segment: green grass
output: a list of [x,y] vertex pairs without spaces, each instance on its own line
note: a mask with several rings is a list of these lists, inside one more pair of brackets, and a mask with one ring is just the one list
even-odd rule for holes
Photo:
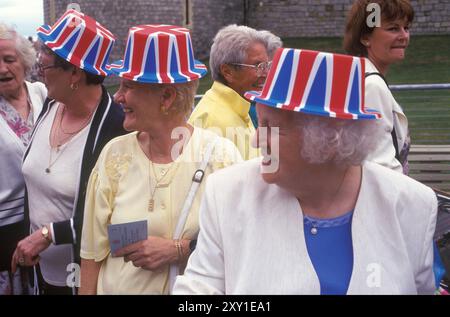
[[426,91],[421,90],[417,91],[395,91],[394,95],[397,101],[401,104],[408,119],[412,143],[415,144],[450,144],[450,90],[442,90]]
[[[450,35],[439,35],[437,36],[412,36],[405,60],[391,67],[387,76],[388,83],[393,84],[450,83]],[[433,143],[450,144],[450,90],[439,90],[437,91],[408,91],[394,92],[396,99],[404,109],[409,121],[413,144],[429,144]],[[283,38],[284,47],[290,47],[340,53],[344,53],[342,46],[342,38]],[[200,80],[198,94],[203,94],[212,86],[210,71],[206,76]],[[107,89],[113,93],[117,90],[117,86],[112,86]],[[208,60],[203,60],[203,62],[208,66]]]
[[[450,83],[450,35],[441,35],[437,36],[414,36],[411,38],[410,45],[407,51],[407,55],[404,61],[391,67],[387,77],[389,83],[394,84],[419,83]],[[342,46],[342,38],[287,38],[283,39],[284,47],[300,48],[323,51],[340,53],[344,53]],[[200,80],[198,94],[204,94],[210,87],[212,83],[209,71],[206,76]],[[118,86],[112,86],[110,91],[115,92]],[[208,59],[201,61],[209,67]]]

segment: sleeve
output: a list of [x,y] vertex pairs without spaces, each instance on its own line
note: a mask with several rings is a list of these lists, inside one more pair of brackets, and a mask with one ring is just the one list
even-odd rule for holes
[[99,159],[96,166],[93,170],[90,176],[86,192],[85,207],[82,231],[80,256],[84,259],[92,259],[96,261],[102,261],[108,255],[110,251],[107,228],[112,212],[114,197],[114,189],[109,178],[105,170],[106,168],[104,160]]
[[367,78],[365,88],[365,103],[366,107],[379,111],[382,117],[377,123],[381,134],[374,150],[367,159],[391,169],[402,172],[402,167],[399,161],[395,157],[395,148],[392,139],[392,133],[394,117],[391,98],[393,97],[383,80],[377,76],[371,76]]
[[419,267],[417,271],[415,280],[418,294],[425,294],[432,295],[437,288],[439,285],[435,285],[435,281],[433,269],[434,257],[433,251],[434,249],[434,243],[433,239],[436,225],[437,215],[437,211],[438,207],[436,198],[433,194],[434,199],[432,201],[430,205],[430,214],[424,237],[419,265]]
[[224,279],[225,273],[223,254],[223,246],[219,224],[218,215],[218,210],[214,193],[214,186],[209,177],[207,180],[205,192],[200,209],[200,231],[195,251],[190,257],[184,274],[177,277],[174,287],[173,294],[197,294],[220,295],[225,293],[225,283]]
[[213,171],[227,167],[237,163],[243,162],[242,156],[236,146],[230,140],[220,137],[217,143],[213,153],[213,157],[211,158]]
[[69,219],[60,222],[56,222],[50,223],[53,243],[56,245],[65,244],[74,244],[76,240],[73,217]]

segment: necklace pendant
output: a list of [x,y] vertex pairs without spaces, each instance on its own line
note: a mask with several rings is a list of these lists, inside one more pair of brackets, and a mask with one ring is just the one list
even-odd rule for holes
[[149,212],[153,212],[154,208],[154,200],[152,197],[149,201],[148,206],[148,210]]
[[312,227],[310,233],[311,231],[311,234],[315,235],[319,232],[318,231],[316,227]]
[[45,171],[48,175],[51,171],[50,168],[46,168]]

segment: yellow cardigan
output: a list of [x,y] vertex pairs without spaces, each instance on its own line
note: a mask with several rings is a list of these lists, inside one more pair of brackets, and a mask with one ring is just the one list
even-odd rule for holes
[[190,124],[210,130],[221,136],[228,138],[236,145],[244,160],[248,160],[259,156],[259,151],[251,146],[251,140],[255,132],[255,128],[249,115],[250,103],[243,98],[232,89],[219,82],[216,81],[207,92],[193,111],[188,121]]

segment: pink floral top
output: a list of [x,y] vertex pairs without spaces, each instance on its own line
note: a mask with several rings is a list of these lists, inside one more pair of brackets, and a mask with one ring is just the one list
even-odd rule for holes
[[[32,130],[34,124],[33,119],[33,111],[31,107],[27,120],[23,119],[15,108],[7,101],[2,97],[0,97],[0,114],[7,123],[12,130],[18,136],[25,146],[28,145],[31,136]],[[28,102],[31,106],[31,102],[29,99]]]

